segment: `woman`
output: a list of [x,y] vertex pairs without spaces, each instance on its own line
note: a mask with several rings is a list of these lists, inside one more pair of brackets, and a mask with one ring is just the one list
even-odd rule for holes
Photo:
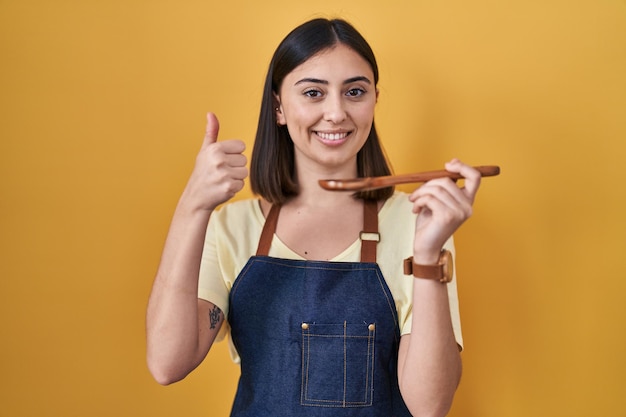
[[[253,191],[261,197],[232,203],[215,212],[216,207],[232,198],[242,187],[248,173],[241,140],[217,141],[219,126],[215,116],[209,113],[206,135],[193,172],[176,209],[150,299],[147,318],[148,364],[156,380],[164,385],[182,379],[202,361],[215,340],[229,333],[234,360],[240,360],[242,372],[232,412],[232,416],[443,416],[448,412],[461,375],[460,338],[455,281],[447,284],[429,278],[432,272],[441,273],[444,255],[453,252],[452,234],[470,215],[481,174],[455,159],[444,167],[465,177],[464,188],[447,179],[432,180],[408,195],[388,189],[353,194],[323,190],[318,184],[318,179],[381,175],[390,173],[373,123],[379,70],[369,45],[353,27],[341,20],[314,19],[293,30],[277,48],[268,71],[251,165],[250,179]],[[407,263],[417,278],[404,275],[404,259],[413,256]]]

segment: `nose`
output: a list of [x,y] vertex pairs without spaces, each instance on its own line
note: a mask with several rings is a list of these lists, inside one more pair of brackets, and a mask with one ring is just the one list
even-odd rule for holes
[[325,101],[324,110],[324,120],[329,121],[336,124],[344,121],[347,116],[343,101],[341,96],[337,95],[329,95]]

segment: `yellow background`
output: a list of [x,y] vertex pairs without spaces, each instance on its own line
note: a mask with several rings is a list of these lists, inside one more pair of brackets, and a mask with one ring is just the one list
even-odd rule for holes
[[531,0],[301,1],[297,0],[237,1],[110,0],[104,1],[0,0],[0,416],[227,416],[238,373],[221,343],[189,379],[168,388],[153,383],[145,365],[144,318],[145,306],[172,211],[190,171],[203,136],[206,110],[216,111],[221,121],[221,138],[241,138],[252,144],[265,69],[278,42],[291,28],[313,16],[344,16],[363,32],[378,55],[381,76],[377,124],[396,173],[438,168],[453,155],[473,164],[500,164],[502,176],[484,180],[474,216],[457,234],[459,285],[465,342],[463,379],[450,416],[462,417],[572,416],[626,416],[626,299],[626,219],[626,2],[619,0]]

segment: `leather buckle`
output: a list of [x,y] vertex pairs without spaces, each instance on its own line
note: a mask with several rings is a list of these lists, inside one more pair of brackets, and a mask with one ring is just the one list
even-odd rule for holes
[[360,239],[363,241],[371,241],[380,242],[380,234],[376,232],[367,232],[361,231],[359,235]]

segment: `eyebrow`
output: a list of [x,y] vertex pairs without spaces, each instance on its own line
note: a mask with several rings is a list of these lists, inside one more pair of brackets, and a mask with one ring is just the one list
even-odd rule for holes
[[[330,83],[326,80],[319,79],[313,78],[303,78],[295,83],[294,85],[298,85],[304,83],[308,83],[306,82],[313,83],[327,85]],[[363,76],[356,76],[345,80],[342,84],[349,84],[355,82],[362,81],[371,84],[371,82],[367,77]]]

